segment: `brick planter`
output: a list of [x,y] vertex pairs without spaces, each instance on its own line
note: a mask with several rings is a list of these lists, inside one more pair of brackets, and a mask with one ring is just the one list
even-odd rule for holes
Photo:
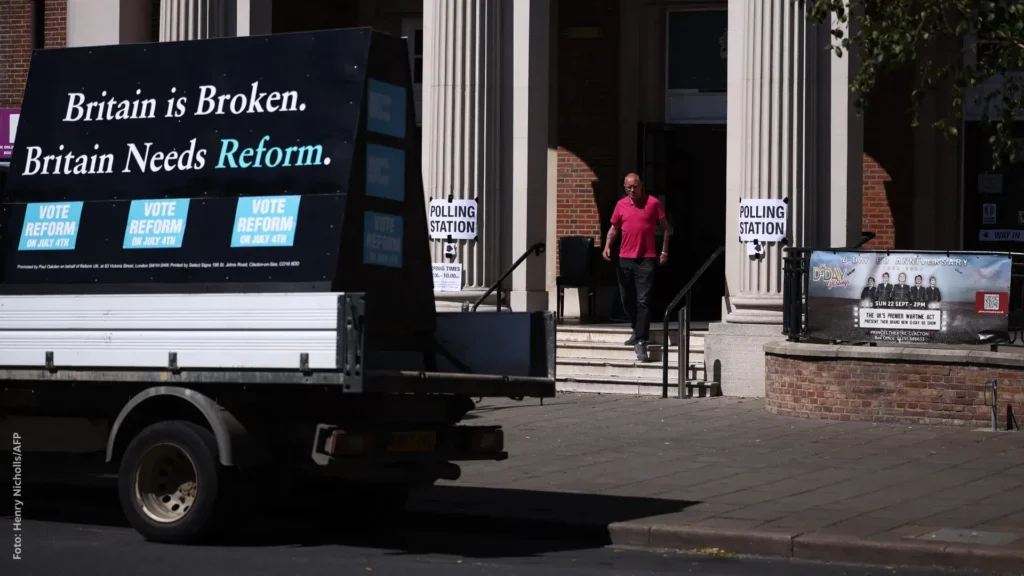
[[957,425],[979,427],[991,427],[991,380],[997,380],[1000,429],[1005,429],[1006,407],[1010,403],[1019,424],[1024,425],[1024,353],[941,348],[844,346],[783,342],[766,344],[766,409],[772,413],[809,418],[897,423]]

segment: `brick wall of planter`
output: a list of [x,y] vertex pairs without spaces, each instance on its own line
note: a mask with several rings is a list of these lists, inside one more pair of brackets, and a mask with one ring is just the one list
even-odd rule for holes
[[991,401],[990,384],[994,379],[998,385],[998,406],[1000,429],[1005,428],[1007,404],[1011,405],[1018,422],[1024,426],[1024,355],[1008,352],[889,347],[837,346],[785,342],[766,345],[766,406],[768,411],[781,415],[834,420],[989,427],[991,423]]

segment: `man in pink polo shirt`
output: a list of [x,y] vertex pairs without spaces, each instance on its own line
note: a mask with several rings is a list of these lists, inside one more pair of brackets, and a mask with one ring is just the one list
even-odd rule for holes
[[[627,195],[618,202],[611,217],[611,226],[604,244],[603,256],[606,260],[611,261],[611,247],[616,237],[621,233],[621,241],[617,274],[622,303],[632,326],[632,337],[624,343],[633,346],[639,362],[647,362],[647,344],[649,339],[650,319],[649,307],[653,285],[655,266],[664,264],[668,261],[669,229],[664,208],[659,200],[646,194],[639,176],[632,172],[625,177],[624,184]],[[659,255],[656,246],[656,229],[660,225],[663,231],[662,249]]]

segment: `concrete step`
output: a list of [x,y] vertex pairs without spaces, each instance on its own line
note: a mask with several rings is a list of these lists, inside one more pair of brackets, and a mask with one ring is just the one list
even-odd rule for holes
[[[613,378],[623,381],[655,381],[660,384],[662,377],[662,362],[651,362],[641,363],[633,360],[558,359],[556,370],[557,377],[570,377],[584,380],[590,377]],[[703,362],[698,363],[691,361],[689,378],[702,378],[704,370]],[[669,380],[678,379],[678,368],[670,365],[669,372]]]
[[[663,392],[663,387],[660,379],[656,380],[647,379],[639,380],[593,376],[578,377],[572,376],[559,376],[556,380],[556,390],[564,392],[614,394],[649,396],[661,396]],[[668,386],[668,397],[673,398],[678,397],[678,384],[674,375],[670,375]],[[701,386],[699,381],[690,381],[684,391],[684,395],[697,396]]]
[[[557,357],[559,362],[563,360],[582,359],[604,361],[628,361],[635,360],[634,348],[625,346],[619,343],[583,342],[567,342],[559,342],[557,346]],[[648,345],[648,355],[652,361],[661,362],[664,348],[660,345]],[[703,362],[703,343],[690,348],[689,362]],[[668,357],[670,366],[677,366],[678,346],[671,346],[668,350]]]
[[[630,327],[621,325],[593,326],[558,325],[557,330],[557,339],[559,343],[566,342],[591,342],[596,343],[621,344],[627,340],[631,334]],[[664,334],[661,325],[651,325],[651,344],[660,344],[665,342]],[[705,331],[699,330],[690,330],[690,343],[691,347],[703,344]],[[669,336],[671,345],[678,345],[678,334],[674,325],[670,325]]]

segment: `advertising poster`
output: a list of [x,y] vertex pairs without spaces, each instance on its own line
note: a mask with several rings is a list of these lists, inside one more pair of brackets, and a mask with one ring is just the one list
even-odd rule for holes
[[[241,38],[215,42],[197,41],[36,51],[21,110],[0,109],[0,157],[13,150],[0,205],[0,291],[7,294],[173,292],[239,290],[280,291],[374,290],[398,300],[414,285],[431,300],[428,237],[422,200],[418,140],[407,137],[414,120],[405,42],[361,29]],[[204,63],[200,66],[178,66],[185,61]],[[9,147],[18,127],[18,146]]]
[[1011,272],[1011,258],[1006,255],[827,252],[813,252],[810,261],[807,323],[808,337],[832,341],[861,342],[962,344],[991,343],[1007,339]]

